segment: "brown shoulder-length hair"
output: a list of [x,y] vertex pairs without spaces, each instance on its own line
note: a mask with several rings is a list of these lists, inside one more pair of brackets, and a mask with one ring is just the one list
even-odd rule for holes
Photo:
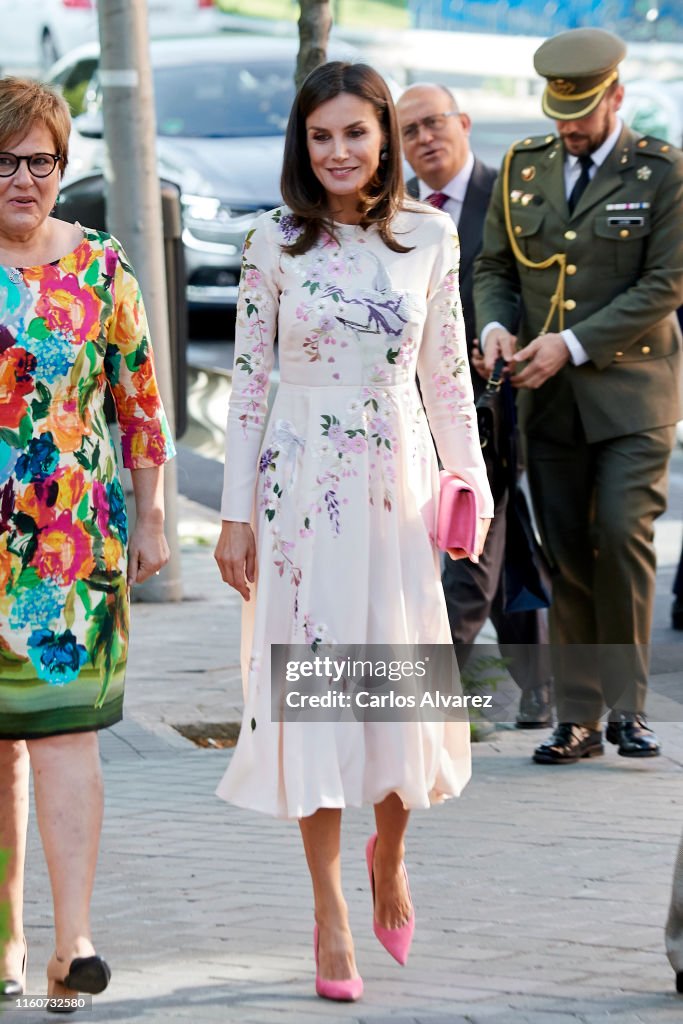
[[361,195],[359,204],[360,224],[364,228],[376,223],[381,238],[390,249],[397,252],[407,252],[411,249],[402,245],[394,238],[391,228],[392,217],[402,208],[405,193],[399,132],[393,100],[384,79],[367,64],[332,61],[315,68],[304,80],[295,98],[288,122],[284,152],[281,190],[284,201],[296,217],[297,224],[304,229],[292,243],[282,248],[293,256],[305,253],[315,244],[323,230],[335,237],[325,191],[312,170],[307,143],[306,120],[320,105],[343,93],[351,94],[371,103],[375,110],[384,137],[380,165]]
[[22,140],[36,125],[44,125],[52,136],[61,174],[65,171],[68,161],[69,138],[71,127],[71,119],[67,103],[61,96],[49,87],[32,80],[18,77],[8,76],[0,79],[0,151],[4,151],[6,147],[14,139]]

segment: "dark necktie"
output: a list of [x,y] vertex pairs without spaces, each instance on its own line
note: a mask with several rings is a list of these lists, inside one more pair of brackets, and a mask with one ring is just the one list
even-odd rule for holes
[[570,214],[572,215],[582,195],[590,182],[590,170],[593,165],[593,161],[590,155],[585,155],[579,156],[579,162],[581,166],[581,171],[579,177],[575,183],[568,199],[568,205]]
[[442,192],[434,192],[427,196],[425,201],[438,209],[442,208],[449,198],[449,196]]

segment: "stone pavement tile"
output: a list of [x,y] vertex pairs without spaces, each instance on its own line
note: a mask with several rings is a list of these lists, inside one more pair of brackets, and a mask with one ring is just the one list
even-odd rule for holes
[[[679,1024],[683,1008],[663,1005],[658,1005],[656,1011],[658,1024]],[[650,1009],[646,1009],[642,1012],[628,1013],[618,1018],[619,1024],[648,1024],[652,1018]],[[603,1014],[596,1014],[590,1013],[582,1015],[581,1020],[582,1024],[614,1024],[615,1016],[609,1011]]]
[[510,1022],[516,1024],[576,1024],[582,1020],[569,1010],[565,1012],[557,1011],[549,1012],[544,1010],[529,1012],[508,1006],[502,1010],[498,1008],[493,1009],[491,1013],[478,1011],[467,1018],[469,1024],[506,1024]]
[[460,1006],[454,1006],[452,1012],[448,1015],[443,1014],[431,1015],[419,1012],[415,1014],[405,1015],[400,1012],[389,1015],[381,1014],[366,1018],[361,1017],[361,1024],[366,1020],[372,1020],[372,1024],[467,1024],[474,1019],[467,1011]]
[[582,1022],[590,1015],[621,1022],[626,1016],[633,1015],[637,1021],[660,1024],[660,1013],[666,1013],[674,998],[667,993],[657,994],[636,994],[604,989],[596,989],[589,992],[580,991],[572,988],[563,993],[559,999],[556,994],[544,998],[526,997],[522,999],[516,997],[510,998],[509,1005],[511,1014],[510,1019],[517,1023],[517,1013],[521,1012],[543,1014],[549,1022],[554,1019],[554,1015],[569,1012]]
[[[388,958],[371,933],[371,903],[362,849],[372,827],[369,809],[345,814],[343,836],[344,879],[359,964],[367,985],[362,1005],[342,1007],[316,999],[313,993],[312,899],[297,826],[231,808],[213,795],[231,753],[198,749],[169,730],[173,721],[223,721],[240,710],[237,607],[218,578],[208,550],[196,545],[183,551],[192,599],[175,608],[136,604],[125,721],[103,740],[107,807],[93,911],[97,942],[115,970],[111,988],[96,1001],[93,1021],[270,1024],[383,1021],[455,1024],[459,1019],[504,1024],[567,1024],[592,1018],[667,1024],[682,1002],[672,997],[673,977],[664,958],[662,932],[671,873],[683,818],[679,814],[683,726],[667,722],[661,729],[666,755],[643,766],[627,762],[611,749],[601,761],[548,771],[531,764],[530,755],[539,737],[506,730],[474,748],[474,778],[461,799],[412,817],[406,852],[418,922],[410,964],[403,971]],[[42,991],[41,971],[52,946],[49,889],[32,821],[27,894],[30,988]]]

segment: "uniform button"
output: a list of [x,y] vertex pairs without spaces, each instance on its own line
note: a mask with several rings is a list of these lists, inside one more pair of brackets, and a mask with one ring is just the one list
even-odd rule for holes
[[525,145],[529,145],[531,144],[533,140],[530,137],[525,139],[523,144]]
[[646,355],[650,353],[651,351],[651,347],[647,345],[643,345],[641,349],[641,352]]
[[623,356],[623,352],[621,351],[617,351],[615,354],[616,357],[621,357]]
[[620,230],[619,235],[622,238],[626,238],[630,237],[630,232],[629,230],[624,228],[625,229]]
[[572,276],[577,273],[577,269],[576,265],[570,264],[566,266],[566,271],[567,275]]
[[638,143],[638,148],[643,148],[647,147],[648,143],[647,139],[641,139]]
[[577,304],[575,300],[569,299],[564,302],[564,309],[570,311],[575,309]]
[[550,134],[545,137],[545,142],[548,143],[552,142],[554,138],[555,137],[551,134]]
[[575,231],[573,230],[567,230],[564,234],[564,238],[568,240],[572,240],[576,239],[577,235]]
[[670,146],[667,144],[660,146],[660,151],[664,153],[666,153],[670,150]]
[[520,235],[521,234],[523,229],[522,229],[521,225],[515,225],[514,230],[514,231],[516,235]]

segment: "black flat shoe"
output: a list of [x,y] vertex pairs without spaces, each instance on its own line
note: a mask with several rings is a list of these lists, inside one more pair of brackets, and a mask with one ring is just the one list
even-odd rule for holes
[[8,978],[0,980],[0,1001],[10,1001],[22,996],[25,991],[26,982],[27,956],[27,945],[24,937],[24,951],[21,974],[21,979]]
[[672,606],[671,617],[672,615],[672,629],[680,631],[683,630],[683,598],[679,598],[677,597]]
[[655,757],[661,753],[661,744],[652,729],[650,729],[644,716],[640,715],[626,716],[622,715],[619,721],[610,721],[607,726],[605,737],[608,742],[618,746],[618,754],[625,757]]
[[24,993],[24,988],[21,982],[15,979],[7,978],[0,981],[0,1001],[10,1001],[22,996]]
[[600,730],[593,730],[577,723],[559,723],[554,732],[547,740],[536,748],[533,755],[533,762],[541,764],[564,764],[575,763],[581,759],[602,755],[604,751],[602,740],[602,734]]
[[683,994],[683,971],[681,971],[676,973],[676,989],[677,993]]
[[77,957],[72,960],[66,975],[61,976],[62,966],[54,955],[48,965],[48,997],[57,1000],[56,1005],[47,1007],[52,1012],[74,1012],[76,1007],[58,1005],[62,1000],[67,1002],[76,998],[78,993],[99,994],[107,988],[111,977],[111,972],[107,963],[98,954],[87,957]]

